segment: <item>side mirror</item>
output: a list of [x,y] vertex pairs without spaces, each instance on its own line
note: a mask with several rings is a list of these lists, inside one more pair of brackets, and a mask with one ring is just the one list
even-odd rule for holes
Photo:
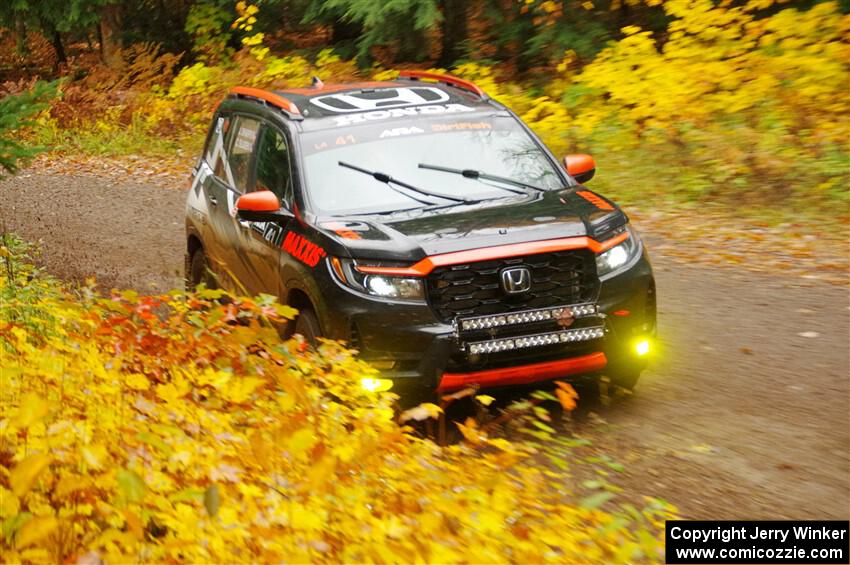
[[564,157],[564,165],[568,173],[575,178],[578,182],[583,184],[591,180],[595,173],[595,162],[592,156],[585,154],[572,154]]
[[293,217],[292,213],[285,209],[281,208],[279,199],[274,193],[268,190],[259,191],[247,193],[239,197],[236,203],[237,216],[240,220],[265,222],[268,221],[278,222]]

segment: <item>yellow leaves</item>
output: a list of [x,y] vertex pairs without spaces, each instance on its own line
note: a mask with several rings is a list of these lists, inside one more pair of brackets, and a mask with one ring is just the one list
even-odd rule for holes
[[20,510],[20,503],[19,499],[15,494],[1,486],[0,487],[0,519],[5,519],[17,515]]
[[[830,124],[837,110],[832,104],[841,105],[838,114],[849,110],[846,97],[847,55],[842,56],[834,46],[841,45],[840,14],[833,2],[823,2],[806,11],[787,9],[755,21],[752,14],[774,4],[773,0],[753,0],[744,7],[701,0],[667,0],[662,7],[671,19],[663,47],[659,49],[655,36],[635,26],[627,26],[621,30],[625,37],[602,51],[575,79],[579,84],[591,87],[604,96],[586,97],[575,120],[589,134],[593,130],[585,125],[600,118],[632,128],[638,136],[648,129],[662,130],[680,139],[690,132],[727,119],[739,120],[746,113],[752,121],[768,119],[782,122],[787,129],[817,132],[815,144],[832,137]],[[705,160],[716,164],[723,156],[717,155]],[[835,80],[838,76],[845,80],[840,87]]]
[[85,445],[80,448],[80,453],[83,457],[83,461],[95,469],[102,469],[109,455],[106,450],[105,446],[98,444],[93,445]]
[[247,377],[238,379],[232,381],[222,389],[221,393],[224,398],[232,402],[237,403],[245,402],[258,387],[266,384],[266,380],[262,378],[252,377]]
[[158,385],[155,388],[155,392],[158,398],[159,398],[169,405],[175,403],[186,394],[189,392],[190,388],[187,382],[181,378],[177,377],[170,382]]
[[16,540],[16,548],[22,549],[35,544],[43,540],[55,532],[59,526],[58,520],[52,516],[38,516],[32,518],[25,523],[18,532]]
[[487,395],[479,395],[475,397],[475,400],[482,404],[484,406],[489,406],[495,399],[494,397]]
[[428,419],[437,419],[444,412],[440,407],[432,403],[423,403],[415,407],[404,411],[400,416],[399,421],[403,423],[411,420],[422,421]]
[[28,493],[34,485],[39,476],[52,462],[52,458],[48,455],[39,453],[30,456],[22,461],[11,471],[9,481],[13,491],[16,496],[21,497]]
[[55,489],[55,494],[60,498],[67,498],[72,494],[79,491],[85,490],[94,486],[91,477],[74,474],[63,476],[58,482]]
[[144,497],[146,493],[146,488],[143,480],[134,471],[126,469],[119,469],[116,474],[116,480],[119,491],[126,500],[130,502],[140,502]]
[[309,428],[301,428],[291,435],[285,444],[285,449],[294,457],[299,457],[314,446],[318,440],[313,430]]
[[[76,335],[59,334],[54,341],[37,339],[24,328],[19,339],[31,349],[15,358],[21,371],[3,381],[12,392],[0,398],[0,410],[12,416],[0,421],[5,450],[20,462],[10,470],[0,465],[0,550],[14,560],[48,561],[61,544],[63,557],[96,556],[104,561],[203,562],[330,561],[497,562],[509,555],[518,562],[542,562],[543,538],[569,539],[594,555],[607,555],[608,542],[594,541],[595,526],[557,495],[549,496],[540,486],[552,476],[533,471],[532,449],[502,438],[490,439],[472,418],[459,426],[465,444],[442,447],[412,434],[412,427],[399,424],[390,394],[364,394],[359,380],[371,370],[335,343],[326,343],[318,357],[264,335],[259,322],[275,316],[269,299],[233,300],[224,308],[209,300],[177,293],[162,298],[155,321],[133,314],[133,322],[116,322],[128,312],[144,311],[157,301],[130,293],[100,303],[91,293],[85,303],[67,306],[70,319],[85,318],[90,325],[73,325]],[[427,402],[405,413],[400,419],[427,422],[443,417],[441,407]],[[442,397],[445,404],[465,398],[481,406],[495,406],[495,398],[470,388]],[[540,108],[524,108],[543,124],[557,114],[552,97],[536,101]],[[30,382],[50,383],[43,397],[25,388]],[[469,66],[467,70],[493,80],[487,67]],[[225,312],[244,325],[221,324]],[[563,561],[580,561],[583,555],[563,553]],[[521,513],[516,508],[524,496],[530,500]],[[63,402],[59,405],[58,378],[62,378]],[[45,421],[54,412],[59,419]]]
[[560,9],[560,6],[555,2],[551,0],[545,0],[540,4],[540,8],[547,13],[550,14]]
[[293,528],[307,532],[313,532],[320,531],[324,523],[324,517],[314,510],[298,502],[293,502],[289,514],[289,522]]
[[459,422],[454,422],[463,436],[468,442],[474,446],[479,446],[484,444],[487,440],[487,436],[478,429],[476,421],[471,418],[467,418],[463,425]]
[[41,396],[33,393],[27,393],[24,396],[19,407],[17,415],[12,423],[15,427],[23,429],[29,428],[32,424],[41,420],[49,413],[49,405]]
[[150,386],[150,383],[148,379],[145,375],[137,373],[133,373],[125,377],[125,383],[130,389],[141,391],[148,390]]

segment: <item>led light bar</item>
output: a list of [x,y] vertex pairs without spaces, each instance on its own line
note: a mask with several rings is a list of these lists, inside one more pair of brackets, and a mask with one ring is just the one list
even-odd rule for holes
[[472,317],[458,320],[459,326],[462,331],[479,330],[547,320],[560,318],[564,313],[565,308],[571,310],[573,318],[578,318],[597,315],[598,311],[598,305],[592,303],[554,307],[522,311],[504,314]]
[[595,327],[560,331],[510,338],[505,338],[466,344],[470,354],[494,353],[519,349],[564,343],[582,342],[604,337],[605,330],[602,326]]

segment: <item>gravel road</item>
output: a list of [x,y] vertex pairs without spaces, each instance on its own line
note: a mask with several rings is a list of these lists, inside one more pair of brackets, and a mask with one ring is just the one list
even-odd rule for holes
[[[592,439],[594,448],[625,464],[625,471],[608,480],[631,491],[659,497],[674,503],[684,517],[711,519],[848,519],[850,512],[850,315],[847,288],[798,277],[748,273],[724,267],[693,267],[659,253],[653,256],[657,279],[660,311],[660,353],[652,368],[645,374],[634,395],[611,402],[578,426],[578,432]],[[58,277],[78,281],[94,274],[104,287],[133,288],[146,292],[163,291],[182,284],[184,191],[90,176],[52,175],[26,172],[0,184],[0,226],[42,246],[41,264]],[[652,250],[653,233],[644,234]]]

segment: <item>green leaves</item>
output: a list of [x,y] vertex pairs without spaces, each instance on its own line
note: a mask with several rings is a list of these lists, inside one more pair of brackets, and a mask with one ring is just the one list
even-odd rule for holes
[[4,173],[13,174],[17,172],[21,165],[43,150],[43,148],[29,147],[14,139],[14,132],[32,123],[29,119],[39,112],[47,107],[46,100],[54,96],[56,92],[57,82],[48,83],[39,82],[30,90],[16,95],[7,95],[0,99],[0,179],[4,178]]
[[205,490],[203,499],[205,508],[209,516],[213,517],[217,514],[221,504],[220,492],[217,484],[212,484]]
[[133,471],[126,469],[119,469],[116,474],[116,479],[120,493],[127,502],[132,502],[136,503],[140,502],[144,499],[146,492],[146,488],[144,482],[141,477]]

